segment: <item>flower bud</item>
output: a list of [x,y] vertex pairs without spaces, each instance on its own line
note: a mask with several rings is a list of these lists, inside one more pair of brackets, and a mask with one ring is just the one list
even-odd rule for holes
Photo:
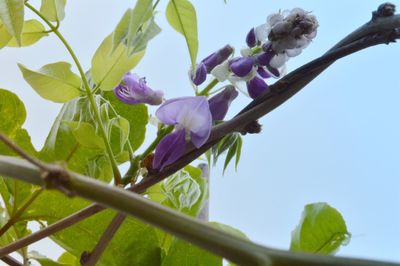
[[254,78],[247,82],[247,89],[250,97],[254,99],[256,98],[269,88],[266,82],[261,77],[257,76],[254,77]]
[[201,63],[197,65],[197,67],[195,75],[192,74],[191,78],[193,82],[196,86],[200,85],[206,80],[207,74],[207,69],[205,65],[206,64]]
[[233,100],[238,96],[238,92],[236,90],[234,86],[228,85],[224,90],[216,95],[209,99],[209,106],[213,121],[218,120],[223,120],[226,115],[230,105]]
[[114,93],[117,98],[123,102],[127,104],[137,104],[146,103],[152,105],[158,105],[162,103],[163,97],[163,92],[158,90],[156,91],[152,90],[151,88],[147,86],[145,78],[141,78],[138,76],[128,71],[125,75],[121,84],[114,88]]
[[234,48],[229,45],[224,46],[224,47],[213,53],[201,61],[205,66],[207,70],[207,73],[209,73],[218,65],[222,63],[230,57],[234,50]]
[[253,27],[249,32],[246,37],[246,42],[248,46],[248,47],[252,48],[253,47],[257,44],[257,40],[255,32],[255,30]]
[[245,77],[246,76],[252,71],[255,61],[253,57],[240,57],[238,58],[232,59],[229,63],[230,70],[237,76],[241,77]]

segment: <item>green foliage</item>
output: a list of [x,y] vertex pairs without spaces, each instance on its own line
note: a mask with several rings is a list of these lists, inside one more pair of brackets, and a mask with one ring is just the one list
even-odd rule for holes
[[[160,265],[161,251],[158,245],[157,237],[154,229],[150,226],[133,219],[127,218],[116,234],[96,265],[104,266],[137,265]],[[83,251],[91,251],[97,243],[102,234],[113,218],[117,214],[113,211],[108,210],[99,213],[83,221],[53,235],[52,239],[75,257],[79,259]],[[45,191],[31,206],[26,213],[27,218],[31,217],[43,223],[51,224],[87,206],[90,203],[78,198],[66,198],[66,196],[56,191]]]
[[147,107],[143,104],[133,105],[128,105],[122,102],[116,98],[112,92],[103,92],[103,96],[110,104],[116,112],[119,115],[124,118],[128,121],[130,126],[129,131],[129,135],[128,139],[133,150],[134,151],[140,147],[144,140],[146,131],[146,126],[148,122],[148,111]]
[[223,170],[224,172],[231,161],[235,156],[235,168],[237,169],[238,164],[240,160],[242,145],[242,136],[238,133],[234,133],[224,136],[219,143],[212,147],[211,152],[209,152],[206,155],[209,163],[211,163],[211,158],[212,156],[214,166],[217,162],[219,157],[227,151],[227,154],[224,162],[224,166]]
[[166,16],[169,23],[174,29],[183,35],[186,41],[191,59],[192,67],[195,68],[196,64],[196,60],[198,49],[197,17],[195,9],[191,3],[187,0],[170,0],[167,7],[166,12]]
[[39,41],[39,40],[44,37],[49,35],[45,31],[45,27],[38,21],[34,19],[24,21],[24,25],[21,37],[21,43],[19,46],[15,38],[11,38],[9,42],[8,41],[7,46],[12,47],[16,47],[21,46],[23,47],[32,45]]
[[55,22],[63,20],[65,16],[65,12],[66,0],[41,0],[42,2],[40,10],[40,13],[50,21]]
[[167,254],[163,259],[162,266],[173,266],[177,265],[184,266],[190,266],[194,265],[201,266],[222,266],[222,258],[214,255],[211,253],[203,250],[183,240],[175,238]]
[[24,23],[24,0],[0,0],[0,18],[5,26],[8,32],[12,36],[16,39],[18,45],[21,45],[21,36]]
[[144,56],[144,50],[138,53],[132,55],[128,55],[127,48],[121,44],[112,52],[112,35],[109,35],[102,43],[98,49],[93,57],[92,62],[92,74],[93,80],[100,89],[107,91],[111,90],[117,86],[120,82],[124,74],[136,66]]
[[290,247],[290,251],[296,251],[327,254],[333,254],[338,251],[339,247],[342,245],[346,245],[349,241],[351,236],[347,229],[345,222],[341,214],[335,209],[330,206],[326,203],[315,203],[313,204],[309,204],[305,206],[300,223],[292,233],[292,239]]
[[68,125],[72,132],[75,138],[79,145],[83,145],[81,146],[88,148],[104,150],[105,149],[105,145],[103,139],[99,136],[97,135],[96,130],[92,124],[85,122],[69,121],[64,122]]
[[81,87],[81,78],[75,74],[70,70],[71,66],[69,63],[63,62],[58,62],[56,63],[46,65],[37,71],[30,70],[21,64],[18,64],[24,78],[39,95],[45,99],[55,102],[63,103],[71,100],[81,95],[80,87]]
[[12,38],[12,35],[8,33],[8,32],[5,26],[0,19],[0,49],[6,46]]

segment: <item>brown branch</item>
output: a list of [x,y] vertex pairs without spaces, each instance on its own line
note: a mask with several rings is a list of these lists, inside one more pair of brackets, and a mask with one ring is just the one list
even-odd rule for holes
[[118,213],[114,218],[105,231],[91,253],[84,252],[81,257],[81,264],[84,266],[93,266],[97,263],[107,246],[111,241],[113,237],[127,216],[125,215],[126,214]]
[[0,259],[1,260],[7,264],[7,265],[12,266],[23,266],[23,264],[22,264],[17,260],[11,256],[7,255],[1,258]]
[[[263,116],[283,103],[303,88],[330,65],[338,59],[365,48],[375,45],[389,42],[399,37],[393,30],[400,27],[400,15],[376,19],[366,24],[345,38],[336,45],[323,56],[295,70],[271,86],[271,93],[262,95],[252,102],[246,107],[234,118],[213,128],[209,141],[199,149],[190,148],[183,157],[160,172],[150,176],[128,190],[134,192],[141,193],[154,184],[177,171],[197,158],[203,153],[218,142],[222,136],[231,132],[240,132],[245,125]],[[88,207],[57,222],[31,235],[17,241],[5,247],[0,249],[0,257],[33,243],[52,234],[76,223],[104,209],[105,208],[97,204],[93,204]]]

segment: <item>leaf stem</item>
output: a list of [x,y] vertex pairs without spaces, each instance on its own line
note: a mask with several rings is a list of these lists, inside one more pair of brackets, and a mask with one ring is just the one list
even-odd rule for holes
[[219,82],[215,77],[204,89],[197,94],[199,96],[207,96],[211,89],[215,87]]
[[16,223],[24,212],[34,201],[43,191],[43,189],[37,189],[24,204],[23,206],[16,211],[3,227],[0,228],[0,237],[11,227]]
[[100,133],[102,137],[105,144],[107,153],[113,170],[115,184],[118,185],[122,183],[121,176],[118,166],[110,144],[108,140],[108,136],[101,119],[99,111],[89,84],[86,78],[85,74],[81,65],[77,57],[69,44],[63,36],[53,24],[46,18],[36,9],[31,5],[29,3],[25,3],[26,8],[27,7],[37,15],[53,30],[54,34],[58,37],[65,47],[74,61],[77,68],[79,72],[88,97],[90,103],[93,109],[94,115],[97,123],[100,129]]

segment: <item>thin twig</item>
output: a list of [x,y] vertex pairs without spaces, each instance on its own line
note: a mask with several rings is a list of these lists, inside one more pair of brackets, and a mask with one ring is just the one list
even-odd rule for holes
[[48,171],[48,167],[45,164],[33,157],[28,154],[18,146],[11,141],[7,136],[0,132],[0,140],[5,144],[12,150],[20,156],[31,163],[36,166],[40,169],[44,171]]
[[22,264],[17,260],[11,256],[9,255],[7,255],[1,258],[0,259],[1,260],[6,263],[8,264],[6,265],[13,266],[23,266],[23,264]]
[[87,266],[92,266],[96,265],[102,254],[113,237],[126,218],[126,214],[118,213],[114,218],[105,231],[98,242],[93,250],[93,251],[88,254],[89,256],[87,261],[82,261],[82,257],[81,256],[81,261],[82,265]]

